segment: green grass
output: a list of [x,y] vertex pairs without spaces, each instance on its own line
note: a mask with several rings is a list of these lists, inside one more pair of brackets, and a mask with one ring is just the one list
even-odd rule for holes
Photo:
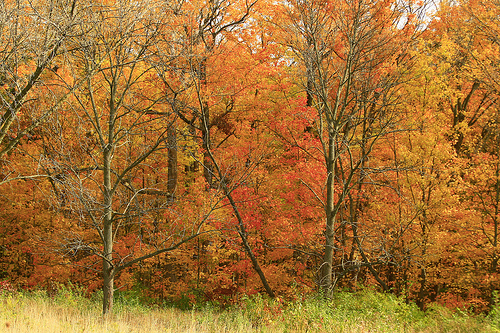
[[356,293],[338,292],[330,301],[319,297],[310,297],[287,303],[279,299],[271,300],[263,296],[243,297],[239,305],[235,305],[224,309],[209,303],[186,310],[170,307],[149,306],[132,297],[121,296],[117,298],[113,314],[105,320],[101,317],[98,297],[84,298],[79,291],[62,288],[55,298],[48,298],[44,292],[0,294],[0,332],[174,332],[273,332],[416,332],[500,332],[500,308],[496,308],[487,316],[476,316],[460,311],[453,311],[436,306],[424,313],[414,305],[404,303],[401,299],[394,296],[366,291]]

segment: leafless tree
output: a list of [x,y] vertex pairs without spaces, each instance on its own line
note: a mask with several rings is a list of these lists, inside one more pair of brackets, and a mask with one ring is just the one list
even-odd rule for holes
[[343,238],[347,227],[351,228],[353,244],[360,256],[360,264],[366,266],[381,285],[386,288],[361,244],[360,224],[357,217],[361,198],[358,194],[367,183],[374,182],[375,175],[382,173],[387,166],[376,165],[369,159],[383,137],[398,130],[400,97],[398,91],[404,79],[404,69],[408,60],[408,49],[412,38],[402,38],[403,30],[396,27],[403,19],[405,10],[396,7],[388,7],[380,2],[367,0],[351,1],[334,1],[297,0],[288,2],[284,9],[288,14],[288,24],[281,27],[288,33],[284,42],[294,53],[302,68],[298,76],[304,78],[302,85],[307,96],[307,105],[316,110],[316,117],[312,125],[320,143],[319,148],[327,174],[325,194],[315,193],[325,210],[325,235],[324,254],[319,276],[319,285],[329,295],[337,280],[333,274],[335,253],[340,249],[335,241]]
[[[166,211],[175,214],[171,205],[175,187],[170,181],[175,178],[172,154],[176,148],[175,129],[176,114],[167,108],[155,68],[151,65],[157,56],[159,35],[170,26],[171,12],[159,1],[119,2],[113,5],[94,4],[90,6],[86,18],[88,30],[78,41],[72,56],[72,72],[76,80],[83,76],[85,82],[74,91],[64,110],[52,116],[50,126],[46,126],[48,142],[44,147],[44,167],[52,182],[56,201],[69,216],[78,217],[81,232],[63,231],[58,241],[61,250],[68,254],[84,251],[102,259],[103,294],[103,314],[112,311],[115,278],[121,271],[141,261],[173,250],[204,232],[202,227],[218,203],[200,208],[199,218],[191,220],[181,216],[174,220],[163,217]],[[118,252],[114,246],[124,235],[133,240],[128,253]],[[173,163],[167,163],[166,151]]]

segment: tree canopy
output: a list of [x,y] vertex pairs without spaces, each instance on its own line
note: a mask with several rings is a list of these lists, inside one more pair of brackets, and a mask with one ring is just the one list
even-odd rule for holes
[[283,2],[236,0],[123,1],[38,0],[5,1],[0,7],[0,276],[20,288],[50,288],[55,283],[77,282],[91,291],[103,289],[103,314],[112,311],[114,290],[137,290],[160,300],[186,297],[193,302],[202,299],[230,302],[242,294],[264,293],[287,298],[320,290],[329,296],[338,288],[357,289],[361,284],[400,295],[424,308],[433,302],[485,311],[492,305],[500,283],[500,117],[500,51],[498,3],[494,1],[443,1],[432,15],[426,2],[354,0],[295,0]]

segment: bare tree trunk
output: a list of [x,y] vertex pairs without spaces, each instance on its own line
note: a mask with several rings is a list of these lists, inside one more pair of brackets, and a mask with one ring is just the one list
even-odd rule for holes
[[167,134],[168,158],[168,177],[167,190],[170,194],[172,200],[174,200],[177,187],[178,174],[177,155],[177,144],[176,129],[173,124],[168,130]]
[[200,124],[202,139],[202,146],[204,151],[203,156],[203,171],[204,177],[209,187],[213,187],[213,174],[214,170],[212,161],[210,155],[209,151],[211,148],[211,141],[210,130],[211,126],[210,121],[210,109],[206,100],[207,96],[206,95],[207,89],[208,91],[206,76],[207,78],[207,68],[206,64],[207,58],[202,58],[200,66],[200,82],[202,94],[201,99],[203,99],[201,102],[201,107]]
[[[114,290],[113,279],[114,274],[113,271],[113,214],[112,207],[113,199],[111,174],[112,168],[111,164],[113,154],[114,114],[114,110],[113,102],[110,102],[110,118],[108,124],[109,128],[108,137],[108,142],[103,153],[103,162],[104,212],[103,232],[102,233],[104,253],[103,254],[103,315],[106,315],[112,311]],[[111,101],[114,97],[113,93],[111,95]]]
[[238,221],[238,233],[242,241],[246,252],[250,258],[253,268],[257,272],[266,292],[271,298],[276,297],[270,286],[266,278],[264,273],[261,268],[256,257],[251,248],[248,242],[247,234],[246,229],[244,225],[243,220],[240,214],[237,206],[230,193],[224,185],[224,190],[227,197],[232,207]]
[[213,181],[213,175],[214,171],[213,164],[208,151],[211,147],[210,132],[210,128],[209,107],[204,102],[203,107],[201,123],[202,122],[201,128],[202,140],[203,140],[202,145],[204,150],[203,155],[203,174],[209,188],[210,187],[214,186]]
[[112,312],[114,296],[114,274],[112,265],[106,260],[103,260],[103,315],[106,316]]
[[327,296],[331,295],[333,285],[332,276],[333,259],[334,249],[335,225],[336,218],[335,213],[334,191],[335,179],[335,133],[330,132],[329,137],[329,141],[327,161],[327,198],[325,210],[326,216],[325,244],[324,259],[321,267],[320,286],[324,291]]

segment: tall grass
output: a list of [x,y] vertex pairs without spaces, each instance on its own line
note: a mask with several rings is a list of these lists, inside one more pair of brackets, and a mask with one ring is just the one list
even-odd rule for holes
[[474,316],[464,312],[455,312],[439,307],[435,307],[424,313],[414,305],[405,303],[400,299],[394,296],[365,291],[357,293],[338,292],[331,301],[318,297],[309,297],[290,302],[285,302],[279,299],[272,300],[262,296],[243,297],[239,305],[224,309],[208,303],[190,310],[180,310],[176,308],[144,305],[135,298],[119,297],[112,315],[105,319],[101,317],[99,300],[95,298],[84,298],[78,290],[62,288],[54,298],[47,297],[45,292],[23,293],[5,293],[0,295],[0,332],[161,332],[270,332],[274,333],[285,332],[478,332],[500,332],[500,308],[495,308],[489,316]]

